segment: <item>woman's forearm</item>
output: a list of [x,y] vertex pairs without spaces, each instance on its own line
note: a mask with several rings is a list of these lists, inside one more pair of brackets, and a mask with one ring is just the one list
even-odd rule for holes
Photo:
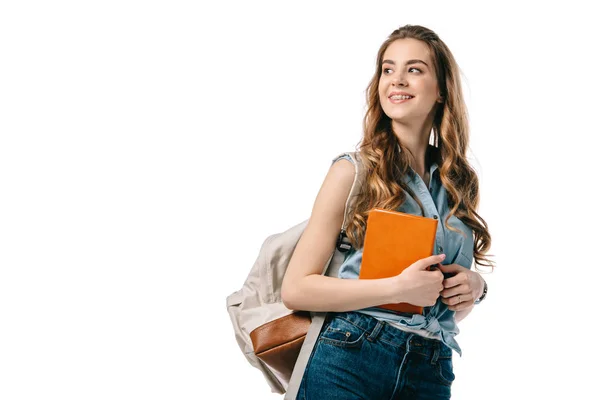
[[337,312],[350,311],[385,304],[392,303],[392,284],[388,278],[378,279],[343,279],[319,275],[310,275],[305,277],[291,290],[286,291],[282,290],[282,299],[287,308],[294,310],[315,311],[332,311]]
[[464,319],[472,310],[474,306],[471,306],[463,310],[457,311],[456,311],[455,315],[455,319],[456,323],[457,323]]

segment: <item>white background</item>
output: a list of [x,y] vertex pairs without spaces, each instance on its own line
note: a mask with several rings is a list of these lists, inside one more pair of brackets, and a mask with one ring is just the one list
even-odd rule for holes
[[309,217],[312,204],[334,155],[354,149],[360,139],[365,89],[374,71],[377,50],[390,32],[407,23],[424,25],[436,31],[452,50],[460,66],[471,125],[470,160],[481,180],[480,213],[490,227],[497,270],[488,276],[489,298],[459,325],[463,358],[455,357],[454,399],[590,398],[598,355],[596,335],[598,260],[597,174],[599,65],[596,55],[600,33],[591,10],[576,0],[554,5],[519,1],[475,4],[391,1],[355,5],[349,2],[265,2],[121,1],[92,2],[1,2],[0,9],[0,399],[275,399],[258,370],[251,368],[236,345],[224,298],[241,287],[264,239]]

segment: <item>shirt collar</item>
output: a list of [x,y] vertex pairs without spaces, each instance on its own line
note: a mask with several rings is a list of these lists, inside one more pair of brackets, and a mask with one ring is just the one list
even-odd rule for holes
[[[439,149],[435,146],[428,144],[427,153],[427,157],[431,157],[431,163],[429,171],[430,175],[430,177],[432,177],[434,172],[438,169],[438,165],[437,161],[439,153]],[[400,152],[402,151],[400,146],[398,143],[398,149]],[[411,171],[413,171],[411,167]]]

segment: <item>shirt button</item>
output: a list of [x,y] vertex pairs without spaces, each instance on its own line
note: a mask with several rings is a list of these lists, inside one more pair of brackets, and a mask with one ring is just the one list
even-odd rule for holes
[[437,220],[439,218],[437,217],[439,216],[435,215],[432,217]]
[[438,251],[439,253],[443,252],[443,247],[442,246],[438,246]]

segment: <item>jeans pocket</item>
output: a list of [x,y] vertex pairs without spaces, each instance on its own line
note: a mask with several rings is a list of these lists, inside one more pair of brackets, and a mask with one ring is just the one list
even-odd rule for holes
[[455,378],[453,371],[453,366],[451,358],[439,358],[435,366],[437,374],[436,374],[439,381],[443,384],[450,387]]
[[323,342],[342,347],[360,347],[365,338],[366,331],[360,328],[349,321],[342,317],[334,317],[330,322],[327,328],[322,332],[319,340]]

